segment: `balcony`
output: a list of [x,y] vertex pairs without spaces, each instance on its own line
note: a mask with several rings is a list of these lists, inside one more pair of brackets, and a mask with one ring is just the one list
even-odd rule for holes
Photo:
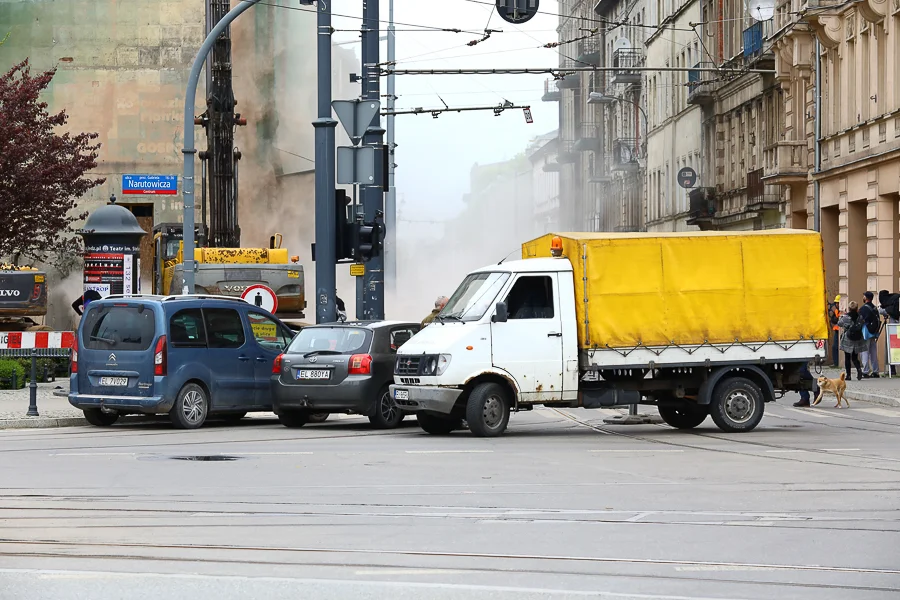
[[801,183],[807,181],[809,169],[807,165],[808,151],[807,141],[781,141],[764,149],[764,168],[763,179],[770,184],[780,184]]
[[555,172],[559,172],[562,170],[562,166],[557,162],[546,162],[542,167],[542,171],[548,173]]
[[744,211],[756,211],[778,209],[782,200],[780,190],[780,186],[767,184],[763,180],[764,169],[758,169],[747,173],[747,204]]
[[687,103],[692,105],[709,106],[713,104],[715,99],[714,87],[712,83],[705,82],[716,74],[706,71],[701,71],[700,68],[711,68],[715,66],[711,63],[706,63],[703,62],[695,64],[694,69],[688,71],[688,92]]
[[601,40],[599,35],[595,35],[579,42],[577,57],[577,62],[582,64],[582,66],[599,66],[601,57],[600,48],[600,44]]
[[765,21],[758,21],[743,31],[743,53],[745,61],[749,64],[755,65],[759,68],[774,68],[774,53],[771,46],[766,43],[772,34],[772,29],[773,19]]
[[713,219],[714,221],[716,213],[715,188],[707,187],[701,187],[692,189],[688,192],[690,211],[687,221],[688,225],[696,226],[703,230],[709,230],[714,228]]
[[578,161],[580,157],[579,153],[574,148],[574,141],[561,141],[557,159],[560,164],[572,164]]
[[599,124],[592,121],[585,120],[581,123],[577,133],[577,138],[572,148],[578,152],[600,152],[602,145],[599,130]]
[[551,79],[544,80],[544,91],[541,99],[545,102],[549,102],[560,101],[561,97],[561,92],[557,80]]
[[640,144],[640,140],[636,138],[619,138],[614,140],[613,159],[612,171],[631,173],[639,171],[641,167],[638,159],[641,155]]
[[641,85],[642,79],[642,72],[634,69],[644,66],[644,54],[642,49],[636,48],[629,49],[620,49],[615,51],[613,55],[613,66],[616,70],[613,73],[612,84],[637,85]]
[[574,60],[568,58],[564,58],[560,67],[559,71],[561,75],[557,81],[559,89],[573,89],[579,87],[581,84],[581,72],[566,72],[567,70],[579,65],[576,64]]

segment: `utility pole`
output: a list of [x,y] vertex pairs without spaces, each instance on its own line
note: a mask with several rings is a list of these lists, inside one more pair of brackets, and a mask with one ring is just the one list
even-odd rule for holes
[[317,48],[318,118],[313,124],[315,131],[315,253],[316,293],[314,298],[317,324],[337,321],[335,304],[336,286],[336,246],[335,155],[335,128],[338,122],[332,118],[332,51],[331,2],[317,2]]
[[[362,81],[362,96],[364,100],[380,101],[380,73],[378,68],[380,51],[380,13],[378,0],[364,0],[363,8],[362,59],[363,76]],[[384,318],[384,253],[380,252],[378,256],[374,256],[367,262],[362,291],[363,318],[369,320],[380,320]],[[371,222],[375,221],[379,213],[384,213],[384,197],[383,186],[364,186],[361,191],[365,221]],[[380,126],[380,114],[377,113],[363,140],[363,145],[380,147],[385,130]]]
[[[385,200],[385,214],[384,221],[386,226],[384,249],[385,273],[385,289],[390,292],[392,297],[396,295],[397,272],[397,225],[396,202],[395,169],[395,109],[396,100],[395,75],[391,74],[387,78],[387,111],[388,115],[386,119],[388,163],[388,190]],[[387,62],[393,66],[396,59],[396,39],[394,21],[394,0],[389,0],[389,17],[387,37]]]

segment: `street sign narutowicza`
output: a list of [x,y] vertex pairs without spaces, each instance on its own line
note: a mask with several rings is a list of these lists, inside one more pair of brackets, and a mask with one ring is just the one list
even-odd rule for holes
[[380,107],[380,101],[354,99],[356,100],[337,100],[332,102],[333,110],[350,138],[354,146],[358,145],[373,121]]
[[277,310],[277,297],[275,293],[272,289],[264,285],[259,284],[250,286],[242,293],[241,297],[245,302],[273,313]]

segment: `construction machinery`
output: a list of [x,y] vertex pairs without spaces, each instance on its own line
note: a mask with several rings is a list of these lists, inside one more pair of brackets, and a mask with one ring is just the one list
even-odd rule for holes
[[51,329],[33,319],[47,315],[48,297],[45,272],[32,267],[18,267],[14,265],[2,264],[0,268],[0,332],[23,331],[42,331]]
[[[306,318],[302,311],[306,308],[304,271],[297,256],[289,257],[287,250],[281,247],[281,234],[272,235],[268,248],[241,248],[238,203],[238,163],[242,155],[234,145],[234,127],[247,125],[247,121],[235,112],[236,101],[233,93],[230,26],[217,39],[207,59],[207,110],[194,121],[205,129],[208,149],[198,154],[201,160],[201,221],[194,234],[198,244],[193,258],[196,262],[195,289],[188,292],[240,296],[249,286],[261,284],[273,289],[277,298],[277,315],[286,318]],[[177,223],[163,223],[153,227],[153,292],[159,294],[179,293],[183,288],[183,226]],[[207,33],[230,9],[230,2],[226,0],[206,0]]]

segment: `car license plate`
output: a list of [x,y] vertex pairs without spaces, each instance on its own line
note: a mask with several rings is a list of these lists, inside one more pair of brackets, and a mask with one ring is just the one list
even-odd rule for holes
[[409,400],[409,390],[396,389],[394,392],[394,400]]
[[297,379],[324,380],[330,378],[330,371],[326,370],[298,370],[297,375]]
[[128,377],[100,377],[100,386],[124,387],[128,385]]

